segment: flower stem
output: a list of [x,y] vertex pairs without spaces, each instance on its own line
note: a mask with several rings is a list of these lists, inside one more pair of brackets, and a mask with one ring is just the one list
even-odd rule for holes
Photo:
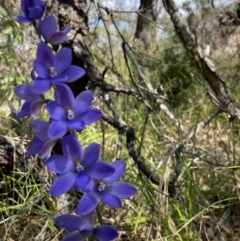
[[99,206],[97,206],[96,211],[99,223],[100,223],[101,226],[103,223],[101,212],[99,208]]

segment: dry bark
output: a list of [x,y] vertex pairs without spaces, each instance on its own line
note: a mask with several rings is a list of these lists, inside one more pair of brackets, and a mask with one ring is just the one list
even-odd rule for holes
[[155,37],[156,35],[156,31],[154,25],[157,19],[157,0],[141,0],[141,4],[140,4],[136,31],[135,33],[135,37],[143,42],[146,48],[148,48]]

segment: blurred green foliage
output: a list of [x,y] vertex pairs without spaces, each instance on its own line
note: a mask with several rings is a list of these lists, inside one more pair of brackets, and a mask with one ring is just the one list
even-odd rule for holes
[[21,66],[23,64],[19,58],[20,54],[22,54],[20,50],[22,46],[23,40],[23,27],[15,21],[15,20],[4,6],[0,6],[0,87],[1,91],[0,96],[0,102],[4,101],[4,98],[9,97],[7,98],[12,99],[13,95],[13,90],[16,85],[22,83],[26,81],[26,76],[23,75]]

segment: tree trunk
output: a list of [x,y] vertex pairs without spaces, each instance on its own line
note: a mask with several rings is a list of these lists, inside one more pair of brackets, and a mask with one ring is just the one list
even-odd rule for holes
[[146,48],[149,48],[151,41],[155,39],[156,35],[156,30],[155,26],[154,26],[157,19],[157,0],[141,0],[141,5],[140,5],[138,18],[136,31],[135,33],[135,37],[143,42]]

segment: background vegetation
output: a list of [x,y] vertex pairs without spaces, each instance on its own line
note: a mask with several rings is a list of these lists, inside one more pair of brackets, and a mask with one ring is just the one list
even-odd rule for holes
[[[138,195],[124,202],[123,209],[115,211],[102,205],[103,222],[112,224],[119,229],[119,240],[179,240],[183,241],[202,240],[240,240],[240,219],[239,190],[240,186],[239,157],[240,152],[239,133],[240,127],[238,109],[240,87],[238,83],[240,74],[239,47],[240,36],[239,31],[240,19],[238,5],[238,1],[222,4],[218,1],[184,1],[176,9],[182,13],[181,18],[191,32],[196,44],[189,47],[179,33],[175,29],[170,6],[173,1],[147,1],[141,0],[141,6],[137,3],[126,6],[127,1],[110,5],[103,1],[90,1],[86,3],[89,31],[88,35],[89,47],[95,63],[102,76],[102,82],[95,82],[91,78],[87,87],[95,91],[96,95],[95,105],[103,110],[104,116],[100,122],[79,134],[80,139],[85,146],[93,140],[102,144],[102,159],[110,161],[117,159],[127,160],[128,169],[124,179],[134,184],[138,189]],[[28,146],[32,136],[27,123],[14,120],[14,108],[19,110],[20,104],[13,94],[14,87],[21,83],[30,81],[31,62],[35,54],[35,36],[32,28],[19,26],[15,21],[19,6],[19,1],[5,2],[0,0],[0,78],[1,128],[0,149],[9,150],[0,154],[0,164],[4,163],[7,154],[13,160],[14,172],[4,173],[5,169],[1,165],[0,208],[0,236],[2,241],[43,240],[60,240],[64,233],[54,226],[52,219],[60,213],[72,212],[79,197],[73,192],[69,195],[54,199],[49,196],[48,191],[54,176],[46,171],[41,161],[34,157],[26,158],[23,153]],[[209,82],[202,62],[209,64],[234,99],[234,110],[224,106],[226,96],[220,95]],[[201,47],[202,57],[198,56]]]

